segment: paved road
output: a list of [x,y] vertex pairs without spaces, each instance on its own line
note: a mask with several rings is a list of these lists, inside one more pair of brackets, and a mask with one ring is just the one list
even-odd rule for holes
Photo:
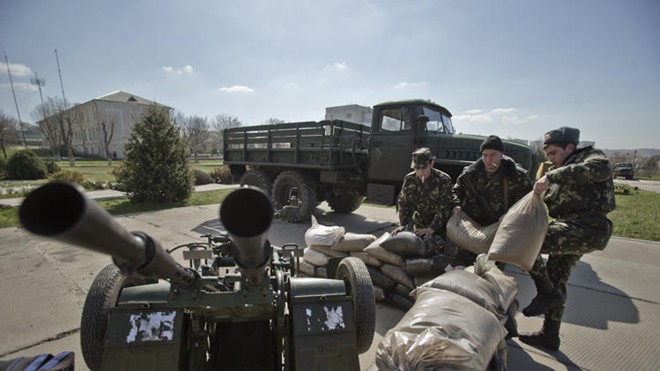
[[[561,331],[562,346],[559,352],[547,352],[527,346],[515,340],[509,341],[509,370],[659,370],[660,366],[660,294],[657,286],[660,281],[660,243],[613,238],[606,250],[587,255],[578,264],[569,282],[568,306]],[[87,290],[98,271],[111,261],[107,256],[29,235],[22,229],[9,228],[0,230],[0,332],[0,359],[4,360],[20,356],[73,350],[77,357],[77,369],[86,370],[80,351],[79,338],[79,318]],[[116,219],[128,230],[146,232],[167,247],[199,239],[199,231],[217,227],[218,206],[199,206],[128,215]],[[323,204],[314,212],[320,223],[341,225],[351,232],[380,234],[391,229],[396,218],[393,209],[363,206],[353,215],[339,215],[328,211],[327,205]],[[371,350],[360,356],[361,370],[372,370],[378,344],[387,331],[397,324],[404,312],[387,305],[378,304],[376,334]],[[304,232],[311,224],[290,224],[275,222],[271,228],[270,241],[277,245],[291,242],[304,245]],[[528,304],[535,291],[528,275],[514,269],[508,269],[508,273],[518,280],[521,308]],[[521,331],[531,331],[540,328],[541,317],[527,318],[518,313],[517,317]]]
[[634,180],[616,179],[616,181],[619,181],[634,187],[637,187],[643,190],[655,192],[660,194],[660,181],[642,180]]

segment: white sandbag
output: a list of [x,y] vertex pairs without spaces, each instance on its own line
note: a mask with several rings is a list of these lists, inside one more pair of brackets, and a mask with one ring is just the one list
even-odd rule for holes
[[421,370],[456,369],[485,370],[506,335],[506,330],[492,313],[460,295],[443,290],[426,287],[418,289],[415,303],[400,320],[398,324],[386,333],[377,349],[376,364],[379,370]]
[[428,256],[434,251],[428,248],[424,240],[412,232],[406,231],[402,231],[380,243],[380,246],[391,252],[401,256],[406,256],[410,257],[415,256]]
[[342,258],[347,257],[350,255],[348,253],[340,251],[336,251],[332,249],[328,246],[320,245],[312,245],[308,247],[310,248],[323,253],[326,255],[333,257],[337,257]]
[[298,261],[299,267],[299,271],[305,275],[311,277],[315,277],[316,275],[316,266],[307,261],[303,259],[299,259]]
[[463,249],[476,254],[486,253],[488,250],[494,238],[500,222],[486,226],[482,226],[477,223],[463,211],[452,215],[447,223],[447,238]]
[[414,282],[412,277],[410,276],[399,266],[387,263],[385,263],[380,267],[380,271],[386,276],[392,279],[401,284],[402,284],[411,289],[415,288]]
[[363,251],[366,252],[375,257],[383,262],[394,264],[400,266],[402,265],[402,257],[387,250],[380,246],[381,243],[386,240],[390,237],[390,233],[386,232],[366,247]]
[[502,319],[506,312],[507,307],[503,306],[501,293],[498,287],[485,279],[473,273],[468,272],[464,270],[453,270],[441,275],[422,285],[422,287],[429,287],[446,290],[455,293],[471,300],[475,303],[496,315],[498,319]]
[[[501,270],[495,266],[486,271],[481,273],[480,276],[498,287],[501,294],[501,301],[504,308],[509,308],[516,297],[518,292],[518,284],[515,278],[508,276]],[[474,266],[465,267],[465,271],[474,273]]]
[[315,217],[312,215],[312,225],[305,233],[305,242],[307,246],[316,245],[332,246],[338,242],[345,234],[345,228],[340,226],[326,226],[318,224]]
[[308,262],[318,267],[327,265],[330,258],[331,257],[319,251],[318,251],[308,247],[304,249],[303,255],[303,259]]
[[346,252],[357,251],[361,251],[371,243],[375,241],[376,239],[375,235],[371,234],[359,234],[348,232],[336,243],[332,247],[333,250]]
[[316,270],[316,277],[323,278],[327,278],[327,267],[323,266],[321,267],[317,267]]
[[503,218],[497,231],[488,253],[489,259],[512,264],[525,271],[530,271],[540,251],[548,228],[548,220],[547,209],[540,195],[532,191],[525,196],[510,208]]
[[348,255],[356,257],[362,260],[365,264],[369,266],[380,267],[383,263],[382,261],[373,256],[366,252],[362,251],[351,251]]

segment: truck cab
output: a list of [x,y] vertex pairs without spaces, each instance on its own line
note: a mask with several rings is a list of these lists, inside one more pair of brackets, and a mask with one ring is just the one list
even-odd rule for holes
[[[367,199],[372,202],[387,204],[393,204],[400,189],[403,177],[410,171],[411,152],[420,147],[428,147],[436,158],[435,167],[447,173],[455,180],[464,167],[481,157],[479,146],[486,137],[473,135],[456,134],[452,121],[452,115],[448,109],[429,100],[418,99],[387,102],[375,105],[373,111],[369,145]],[[530,147],[516,142],[503,140],[505,147],[505,155],[513,158],[521,167],[534,174],[538,165],[538,160]]]

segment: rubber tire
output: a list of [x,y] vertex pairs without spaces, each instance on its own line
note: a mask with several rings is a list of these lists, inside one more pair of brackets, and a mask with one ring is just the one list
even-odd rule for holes
[[241,178],[240,182],[240,186],[249,185],[254,186],[260,188],[270,197],[271,193],[272,193],[273,183],[270,179],[266,173],[260,170],[252,170],[244,173]]
[[351,213],[360,207],[362,203],[362,197],[348,193],[343,193],[335,195],[329,196],[327,201],[330,208],[334,211],[338,213],[347,214]]
[[344,280],[349,295],[353,296],[354,321],[356,329],[357,341],[357,351],[361,354],[367,351],[371,346],[375,330],[376,315],[375,314],[375,295],[372,282],[367,268],[363,261],[355,257],[349,257],[341,260],[337,267],[335,278]]
[[295,209],[290,210],[282,215],[286,221],[296,223],[305,221],[309,221],[312,214],[316,206],[317,198],[316,188],[312,181],[296,171],[284,171],[277,176],[273,184],[272,199],[276,210],[280,210],[289,205],[288,198],[289,192],[294,189],[298,189],[298,196],[301,206]]
[[94,280],[88,292],[82,312],[80,328],[80,342],[83,358],[89,369],[93,371],[101,369],[104,350],[104,341],[107,328],[108,317],[110,309],[115,307],[122,288],[124,287],[147,283],[139,278],[128,278],[122,275],[118,268],[113,264],[109,264],[100,271]]

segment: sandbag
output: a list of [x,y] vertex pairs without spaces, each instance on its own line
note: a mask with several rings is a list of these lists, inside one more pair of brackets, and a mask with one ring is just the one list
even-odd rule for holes
[[333,257],[337,257],[342,258],[347,257],[350,255],[348,253],[340,251],[336,251],[331,248],[332,247],[321,245],[312,245],[308,247],[319,252],[320,252],[328,256]]
[[372,234],[359,234],[348,232],[336,243],[331,248],[336,251],[350,252],[353,251],[361,251],[371,243],[375,241],[376,237]]
[[379,370],[417,370],[458,369],[485,370],[505,337],[506,330],[492,313],[468,299],[448,291],[426,287],[417,290],[417,298],[414,304],[401,319],[398,324],[387,332],[378,346],[375,363]]
[[429,248],[422,238],[421,238],[412,232],[402,231],[380,243],[380,246],[391,252],[401,256],[409,257],[412,256],[427,256],[433,253],[433,247]]
[[327,265],[330,258],[331,257],[319,251],[307,247],[303,251],[303,259],[308,262],[318,267]]
[[414,279],[414,283],[416,287],[422,286],[423,284],[432,280],[436,277],[434,276],[415,276]]
[[383,263],[382,261],[373,256],[366,252],[362,251],[351,251],[348,255],[356,257],[360,259],[367,265],[376,267],[380,267]]
[[381,287],[386,290],[391,290],[396,286],[397,282],[382,273],[379,269],[370,266],[366,266],[373,284]]
[[[518,284],[515,278],[508,276],[501,270],[495,266],[486,271],[481,273],[480,276],[498,287],[501,295],[501,300],[503,308],[509,308],[514,300],[515,300],[518,292]],[[465,271],[474,273],[474,266],[465,267]]]
[[378,286],[374,285],[373,288],[375,301],[381,301],[385,300],[385,294],[384,289]]
[[413,289],[405,285],[398,283],[394,288],[393,292],[402,296],[406,297],[410,297],[410,293]]
[[435,255],[436,256],[424,258],[411,258],[403,259],[402,266],[407,273],[412,276],[436,276],[444,273],[446,266],[455,260],[453,258],[442,254]]
[[303,259],[299,259],[298,263],[299,265],[299,271],[305,275],[311,277],[315,277],[316,275],[316,266],[307,261]]
[[461,270],[452,270],[431,280],[421,287],[429,287],[446,290],[460,295],[471,300],[475,303],[496,315],[501,319],[505,315],[507,308],[503,305],[500,291],[494,284],[475,274]]
[[316,268],[316,277],[325,278],[327,278],[327,267],[323,266],[321,266]]
[[337,243],[345,234],[345,228],[340,226],[326,226],[318,224],[315,217],[312,215],[312,225],[305,233],[305,242],[307,246],[316,245],[331,246]]
[[414,304],[413,299],[408,295],[401,295],[397,293],[393,292],[387,292],[386,295],[385,302],[390,304],[404,311],[408,311]]
[[498,229],[500,223],[494,223],[487,226],[482,226],[477,223],[466,213],[461,211],[452,215],[447,223],[447,238],[463,249],[476,254],[487,253]]
[[386,240],[390,237],[390,233],[386,232],[366,247],[363,251],[366,252],[375,257],[383,262],[394,264],[400,266],[402,265],[402,256],[398,255],[387,250],[380,246],[381,243]]
[[547,209],[540,195],[532,191],[525,196],[510,208],[501,221],[492,244],[488,252],[489,259],[512,264],[525,271],[530,271],[541,249],[548,227],[548,220]]
[[380,268],[380,270],[383,274],[399,283],[404,285],[410,288],[415,288],[413,279],[399,266],[387,263],[384,263]]

